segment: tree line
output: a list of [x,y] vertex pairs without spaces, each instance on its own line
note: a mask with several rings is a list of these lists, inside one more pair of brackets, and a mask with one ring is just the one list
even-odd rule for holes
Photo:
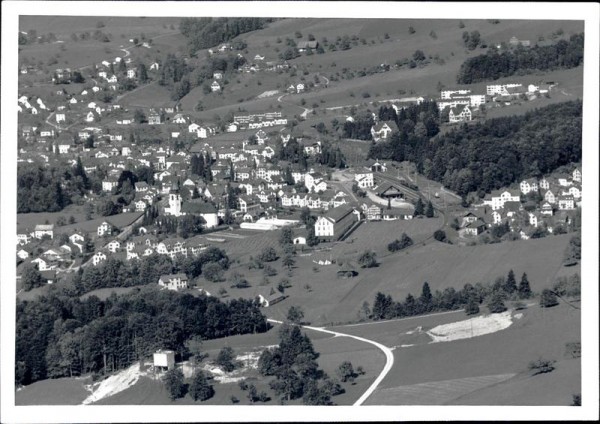
[[479,305],[485,302],[489,308],[491,312],[501,312],[506,310],[504,301],[509,300],[526,299],[533,296],[527,274],[524,272],[518,285],[512,268],[505,277],[498,277],[493,284],[478,283],[474,284],[467,283],[460,291],[450,287],[442,291],[436,290],[433,294],[428,283],[424,282],[420,296],[416,297],[409,293],[403,301],[394,301],[391,296],[380,292],[376,294],[372,308],[365,302],[359,314],[363,319],[368,318],[375,320],[388,319],[413,316],[436,312],[450,311],[465,308],[468,314],[479,313]]
[[530,177],[539,177],[550,173],[561,166],[580,161],[582,153],[582,102],[578,100],[556,104],[531,111],[523,115],[497,118],[471,125],[463,125],[435,138],[394,135],[390,142],[374,144],[369,153],[369,158],[407,160],[416,162],[417,170],[428,178],[442,183],[446,187],[464,196],[471,192],[477,192],[482,197],[491,191]]
[[256,30],[262,29],[273,19],[263,18],[183,18],[180,23],[179,28],[180,32],[187,40],[188,49],[192,54],[198,50],[216,46],[221,43],[231,40],[241,34]]
[[514,49],[499,52],[492,50],[485,54],[469,58],[462,64],[457,77],[457,84],[470,84],[482,81],[493,80],[518,74],[522,74],[559,69],[570,69],[583,64],[584,33],[572,35],[568,40],[561,40],[551,46],[535,46],[531,48],[520,46]]
[[113,294],[104,301],[93,295],[84,300],[55,293],[30,301],[18,301],[16,319],[16,353],[15,376],[17,385],[24,385],[48,378],[83,375],[88,373],[103,374],[126,368],[136,361],[147,357],[158,349],[171,349],[184,356],[189,354],[185,342],[192,337],[211,339],[240,334],[264,332],[269,326],[256,300],[233,299],[225,303],[213,297],[190,295],[149,287],[119,296]]

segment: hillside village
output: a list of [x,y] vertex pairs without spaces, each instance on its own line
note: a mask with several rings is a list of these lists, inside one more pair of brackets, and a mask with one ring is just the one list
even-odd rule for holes
[[[38,387],[68,384],[72,404],[162,404],[373,405],[474,403],[489,404],[581,403],[580,288],[583,191],[582,128],[583,25],[580,21],[528,25],[522,21],[370,19],[89,17],[55,37],[54,22],[19,27],[20,60],[17,105],[17,243],[16,247],[17,353],[15,376],[17,404],[39,401]],[[52,390],[49,404],[65,402]],[[538,390],[549,386],[547,400]]]
[[[119,78],[139,82],[140,74],[159,71],[161,64],[157,62],[132,64],[132,60],[117,57],[96,64],[97,78],[103,82],[70,97],[58,90],[52,108],[47,99],[23,96],[18,98],[18,112],[24,116],[41,114],[45,121],[41,126],[22,125],[20,137],[25,143],[19,150],[18,162],[51,164],[64,161],[75,167],[79,160],[86,174],[104,174],[100,190],[84,195],[85,201],[91,203],[122,191],[124,172],[143,166],[154,172],[146,181],[138,181],[127,187],[134,194],[128,204],[121,205],[120,213],[131,218],[122,220],[112,216],[80,226],[72,224],[62,228],[42,222],[19,233],[17,259],[35,264],[49,284],[84,258],[95,267],[109,256],[127,261],[156,253],[172,257],[196,255],[211,244],[202,238],[157,237],[152,224],[139,226],[151,209],[155,216],[195,216],[201,219],[204,230],[224,229],[236,222],[244,229],[274,230],[286,225],[300,225],[298,219],[278,220],[277,215],[304,208],[326,214],[315,223],[313,236],[324,241],[340,240],[349,229],[338,221],[345,216],[357,222],[413,218],[412,204],[390,211],[370,200],[360,201],[348,190],[330,184],[331,172],[321,166],[308,169],[307,161],[321,155],[323,142],[312,134],[308,136],[288,125],[288,119],[279,112],[270,112],[232,115],[231,122],[220,125],[194,122],[193,118],[178,111],[177,101],[153,110],[141,120],[120,104],[102,102],[103,91],[118,91]],[[523,239],[540,236],[540,232],[563,231],[573,217],[572,211],[581,206],[581,171],[575,168],[571,175],[562,174],[546,178],[523,180],[517,188],[488,194],[476,208],[457,217],[459,237],[466,239],[478,236],[494,225],[509,222],[511,231]],[[449,124],[465,123],[475,119],[488,107],[521,99],[534,100],[552,90],[553,84],[508,84],[488,85],[485,93],[474,94],[469,90],[443,90],[435,101],[443,120],[447,117]],[[374,161],[363,169],[350,170],[358,189],[375,193],[384,206],[387,198],[403,197],[402,187],[379,180],[374,175],[384,165]],[[393,121],[381,121],[374,112],[371,133],[373,143],[389,140],[399,127]],[[287,147],[291,139],[303,158],[302,164],[272,163],[276,152]],[[166,145],[138,145],[132,128],[146,128],[161,136]],[[64,244],[38,247],[36,241],[74,232]],[[74,78],[70,69],[56,69],[51,79],[58,89],[60,82]],[[421,104],[426,98],[416,97],[390,104],[396,113],[412,104]],[[262,67],[245,62],[237,72],[259,72]],[[223,75],[216,71],[211,89],[217,91]],[[193,163],[203,162],[203,175],[196,174]],[[231,47],[225,43],[210,54],[229,51]],[[287,70],[288,62],[278,65],[267,62],[267,71],[275,65]],[[305,85],[299,84],[287,92],[302,92]],[[259,55],[253,62],[263,63]],[[297,244],[307,243],[303,237]],[[346,121],[355,122],[350,115]]]

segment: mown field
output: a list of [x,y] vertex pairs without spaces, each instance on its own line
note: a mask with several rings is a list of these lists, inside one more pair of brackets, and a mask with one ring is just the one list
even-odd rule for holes
[[51,379],[40,381],[19,390],[15,393],[15,404],[24,406],[33,405],[78,405],[90,394],[83,386],[91,382],[91,378],[62,378],[60,379]]
[[[512,374],[516,375],[498,386],[468,394],[452,402],[456,404],[469,404],[492,405],[502,404],[533,405],[569,405],[572,394],[581,392],[579,360],[565,357],[565,343],[581,341],[580,329],[581,319],[580,311],[562,303],[554,308],[544,309],[534,306],[522,311],[523,317],[514,321],[509,328],[495,333],[469,339],[434,344],[422,343],[407,348],[396,348],[394,366],[380,386],[382,393],[391,388],[409,386],[427,382],[435,382],[472,377]],[[527,367],[530,361],[541,358],[557,360],[556,371],[546,376],[530,376]],[[435,399],[428,398],[428,390],[415,386],[422,396],[423,404],[435,403]],[[365,331],[365,327],[343,327],[342,331],[353,332],[356,328],[360,334]],[[379,327],[375,324],[368,327],[369,334],[374,338]],[[378,390],[366,404],[378,404]],[[398,339],[407,327],[398,326]],[[423,332],[435,324],[429,319],[429,325],[423,327]],[[410,325],[422,325],[416,318]],[[384,328],[389,332],[390,324],[385,323]],[[404,404],[402,398],[394,404]],[[442,322],[448,321],[445,315]],[[466,319],[463,315],[459,320]]]

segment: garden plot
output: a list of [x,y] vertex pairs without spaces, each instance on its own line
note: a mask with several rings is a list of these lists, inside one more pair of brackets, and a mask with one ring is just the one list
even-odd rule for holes
[[519,320],[523,314],[516,314],[513,318],[511,310],[502,313],[476,317],[467,320],[440,325],[433,328],[426,332],[432,339],[431,343],[446,342],[470,338],[493,333],[503,330],[511,326],[514,318]]

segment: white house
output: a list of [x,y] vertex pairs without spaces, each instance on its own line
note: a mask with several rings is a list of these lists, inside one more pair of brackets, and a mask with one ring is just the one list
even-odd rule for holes
[[452,123],[467,121],[472,121],[472,114],[470,108],[466,105],[458,105],[450,109],[449,116],[449,122]]
[[58,123],[66,121],[66,114],[64,113],[56,113],[56,122]]
[[217,92],[221,90],[221,86],[220,85],[217,81],[213,81],[213,82],[210,87],[212,92]]
[[98,236],[111,235],[112,233],[112,225],[106,221],[103,221],[97,228],[97,232]]
[[134,69],[131,69],[127,70],[127,77],[131,79],[135,78],[136,76],[136,70]]
[[93,255],[92,260],[93,265],[96,266],[101,262],[107,259],[107,257],[105,253],[100,251],[101,252],[97,252]]
[[155,368],[166,368],[167,370],[171,370],[175,368],[175,352],[170,350],[159,350],[153,354],[153,364]]
[[176,291],[188,288],[188,278],[186,274],[172,274],[168,275],[163,275],[160,277],[158,282],[159,286],[164,287],[170,290],[174,290]]
[[358,187],[362,189],[374,187],[374,181],[373,172],[360,172],[355,174],[354,179],[357,183]]
[[40,224],[35,226],[34,233],[34,237],[40,240],[43,236],[48,235],[52,240],[53,238],[53,231],[54,225],[52,224]]

